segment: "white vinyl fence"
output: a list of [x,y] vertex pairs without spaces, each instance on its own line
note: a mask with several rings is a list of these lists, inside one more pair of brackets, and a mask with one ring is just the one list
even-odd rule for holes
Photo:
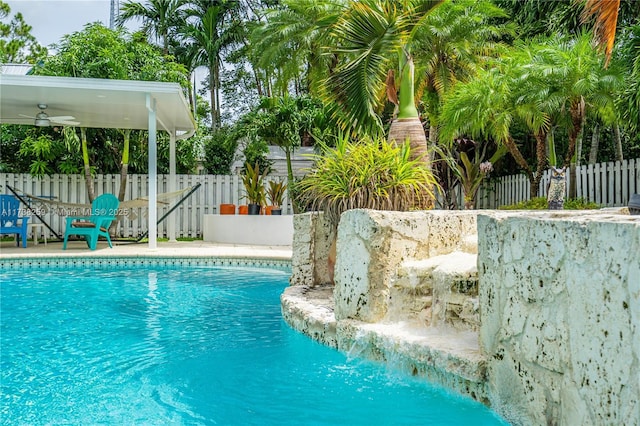
[[[632,159],[616,162],[599,163],[594,165],[584,165],[576,167],[577,189],[577,196],[607,207],[619,207],[628,205],[630,196],[635,193],[640,193],[640,159]],[[529,182],[525,174],[514,175],[502,177],[494,180],[486,180],[478,193],[476,205],[480,209],[494,209],[500,206],[513,204],[529,199]],[[538,196],[546,197],[548,184],[551,173],[547,170],[539,187]],[[566,173],[567,179],[566,189],[568,193],[570,182],[570,174],[568,169]],[[461,193],[458,199],[461,200]]]
[[[176,221],[176,237],[202,237],[203,214],[217,214],[220,203],[246,204],[241,176],[193,175],[177,175],[175,190],[189,189],[200,183],[200,187],[190,196],[165,220],[158,225],[158,237],[168,237],[168,220]],[[626,206],[632,194],[640,192],[640,159],[580,166],[576,169],[578,196],[608,207]],[[50,197],[54,200],[67,203],[88,204],[86,187],[83,175],[55,175],[39,179],[26,174],[0,174],[0,193],[11,193],[6,185],[37,197]],[[477,194],[477,209],[491,209],[529,199],[529,183],[525,175],[521,174],[486,181]],[[147,231],[147,208],[135,208],[117,225],[116,234],[122,237],[138,237]],[[148,180],[146,175],[128,175],[125,200],[132,200],[147,196]],[[97,175],[94,180],[96,195],[108,192],[117,194],[120,186],[120,175]],[[55,208],[44,209],[37,203],[37,210],[48,224],[60,235],[64,233],[65,217]],[[169,175],[158,175],[158,193],[169,193]],[[178,197],[169,201],[169,205],[160,207],[157,214],[159,219],[182,198]],[[547,171],[539,188],[539,196],[545,196],[549,175]],[[286,197],[282,214],[291,214],[292,210]],[[458,195],[459,205],[463,207],[461,191]],[[50,231],[46,230],[49,239],[53,236]],[[29,221],[40,222],[35,216]]]
[[[202,237],[203,214],[217,214],[221,203],[231,203],[237,205],[246,204],[244,197],[244,187],[240,176],[196,175],[177,175],[175,189],[170,191],[169,175],[158,175],[158,193],[166,193],[191,188],[199,184],[201,185],[163,221],[158,226],[158,237],[168,237],[168,220],[175,220],[176,237]],[[57,202],[89,205],[84,175],[56,175],[40,178],[35,178],[27,174],[6,174],[0,174],[0,193],[12,194],[7,185],[17,190],[35,197],[50,198]],[[117,224],[116,235],[122,237],[138,237],[147,231],[147,208],[129,208],[122,212],[127,215]],[[50,205],[33,202],[36,212],[62,237],[65,226],[65,209]],[[134,200],[148,196],[148,175],[129,175],[127,179],[125,200]],[[120,186],[120,175],[98,175],[94,177],[95,192],[96,196],[105,193],[118,194]],[[168,205],[158,206],[158,220],[184,197],[188,191],[182,194],[168,201]],[[283,214],[291,214],[292,210],[285,194]],[[29,222],[41,222],[33,215]],[[54,235],[47,229],[48,239]]]

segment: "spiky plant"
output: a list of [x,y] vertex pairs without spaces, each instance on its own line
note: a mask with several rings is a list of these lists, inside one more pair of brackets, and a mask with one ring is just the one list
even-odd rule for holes
[[429,167],[420,159],[411,159],[410,144],[406,142],[397,146],[382,139],[365,138],[353,143],[349,141],[349,135],[339,137],[335,148],[328,148],[323,142],[318,142],[324,154],[313,156],[316,162],[314,170],[299,183],[303,195],[314,209],[323,211],[336,228],[341,214],[348,209],[364,208],[382,210],[408,211],[424,204],[425,200],[433,199],[436,181]]

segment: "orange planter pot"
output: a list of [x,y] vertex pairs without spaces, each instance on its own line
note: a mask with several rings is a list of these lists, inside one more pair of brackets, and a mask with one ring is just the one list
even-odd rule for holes
[[220,204],[219,209],[219,213],[222,215],[235,215],[236,206],[233,204]]
[[246,205],[240,205],[238,209],[238,213],[242,215],[247,215],[248,213],[248,206]]

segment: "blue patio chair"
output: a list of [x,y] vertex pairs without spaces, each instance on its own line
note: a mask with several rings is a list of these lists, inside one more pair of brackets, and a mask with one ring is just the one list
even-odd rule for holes
[[113,248],[109,234],[108,229],[112,221],[115,220],[119,204],[119,200],[112,194],[107,193],[98,197],[93,201],[91,209],[91,216],[83,217],[66,217],[66,226],[63,245],[63,250],[66,250],[67,243],[69,235],[79,235],[84,237],[90,250],[96,250],[98,239],[101,235],[106,238],[110,248]]
[[27,227],[29,217],[23,217],[19,216],[20,208],[20,201],[12,195],[2,194],[0,197],[0,235],[7,234],[16,234],[16,242],[18,246],[21,239],[23,248],[27,248]]

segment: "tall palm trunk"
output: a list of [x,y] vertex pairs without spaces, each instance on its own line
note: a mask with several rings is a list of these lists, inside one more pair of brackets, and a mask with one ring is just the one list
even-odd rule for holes
[[573,160],[576,149],[576,145],[584,124],[585,110],[585,101],[583,97],[571,104],[570,111],[570,115],[572,124],[569,129],[568,135],[569,143],[563,166],[568,167]]
[[126,190],[128,175],[129,152],[130,150],[130,138],[131,130],[127,128],[124,132],[124,137],[123,150],[121,163],[120,178],[121,176],[118,198],[119,201],[124,201]]
[[392,123],[389,132],[388,140],[397,144],[401,144],[408,140],[411,148],[411,155],[413,159],[421,159],[426,162],[430,161],[427,154],[427,142],[425,132],[417,110],[415,106],[414,91],[414,65],[412,57],[406,49],[399,51],[400,79],[400,87],[398,99],[398,116]]
[[220,126],[219,120],[220,116],[219,103],[219,66],[218,61],[214,59],[209,65],[209,87],[210,91],[211,113],[211,130],[217,130]]
[[216,129],[218,129],[221,127],[221,117],[220,94],[220,62],[216,57],[215,64],[215,77],[214,81],[215,85],[215,99]]
[[[430,163],[427,148],[427,141],[425,132],[417,110],[415,106],[414,89],[414,64],[411,56],[405,47],[399,51],[400,79],[400,88],[398,96],[398,116],[392,123],[389,130],[388,141],[398,144],[405,143],[408,139],[410,146],[411,158]],[[426,209],[434,207],[435,201],[432,197],[425,197],[417,207]]]
[[590,164],[594,164],[597,162],[597,158],[599,146],[600,137],[599,126],[600,125],[596,124],[593,129],[592,137],[591,140],[591,144],[588,163]]
[[615,143],[616,151],[616,160],[618,161],[622,161],[623,159],[622,143],[620,131],[620,128],[618,124],[615,124],[613,127]]
[[583,97],[573,102],[570,108],[570,115],[572,124],[569,129],[568,135],[569,143],[567,153],[565,157],[563,167],[569,167],[570,172],[569,181],[569,198],[577,198],[576,169],[576,148],[584,126],[585,118],[585,101]]
[[536,198],[538,191],[537,185],[534,185],[534,174],[529,165],[517,146],[514,139],[509,135],[503,142],[508,151],[513,157],[520,168],[523,169],[530,183],[530,198]]
[[549,163],[547,153],[547,141],[548,137],[547,132],[543,131],[535,133],[536,145],[536,150],[537,164],[536,171],[530,184],[531,185],[530,192],[531,198],[536,197],[539,191],[539,187],[545,170],[549,167]]
[[[569,167],[569,185],[568,198],[577,198],[577,167],[580,163],[581,150],[582,146],[582,131],[584,127],[585,117],[583,113],[578,123],[573,125],[569,133],[570,151],[573,154],[570,160]],[[571,140],[573,140],[573,150],[571,150],[572,145]],[[565,166],[566,164],[566,158],[565,160]]]
[[86,132],[86,128],[80,128],[81,136],[81,146],[85,178],[85,182],[87,190],[87,194],[90,202],[92,203],[95,198],[95,193],[93,179],[91,173]]

